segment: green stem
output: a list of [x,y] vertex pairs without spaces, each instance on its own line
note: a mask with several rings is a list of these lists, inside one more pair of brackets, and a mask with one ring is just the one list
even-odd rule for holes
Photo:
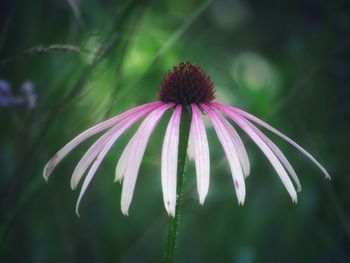
[[178,158],[177,183],[177,195],[175,215],[174,217],[169,217],[168,234],[167,246],[166,257],[166,262],[169,263],[173,262],[173,258],[175,246],[177,230],[177,227],[179,219],[179,212],[181,207],[182,195],[182,187],[183,183],[184,171],[189,134],[191,121],[191,113],[188,108],[183,107],[181,116],[180,129],[179,139]]

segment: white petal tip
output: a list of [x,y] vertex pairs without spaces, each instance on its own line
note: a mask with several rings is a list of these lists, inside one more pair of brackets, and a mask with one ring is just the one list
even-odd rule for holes
[[48,183],[48,176],[47,178],[45,174],[44,173],[43,177],[45,181],[45,183]]
[[174,217],[175,217],[175,210],[176,204],[175,206],[172,202],[168,201],[165,201],[165,207],[167,212],[169,216]]
[[325,177],[327,180],[331,181],[332,180],[330,176],[330,175],[327,174]]
[[193,153],[191,153],[188,149],[187,151],[187,155],[190,161],[195,161],[195,159]]
[[238,204],[239,206],[243,206],[245,201],[245,195],[243,196],[239,195],[237,196]]
[[43,178],[44,176],[45,180],[49,180],[48,179],[53,170],[57,164],[57,162],[59,157],[56,153],[47,163],[44,168],[43,173]]
[[238,204],[241,206],[243,206],[245,201],[245,194],[241,193],[240,194],[239,196],[238,194]]
[[115,176],[114,180],[112,181],[115,183],[120,183],[121,184],[123,180],[123,177],[119,176]]
[[48,182],[49,176],[50,175],[47,170],[47,165],[46,165],[43,171],[43,177],[46,183]]
[[300,186],[298,186],[297,191],[297,192],[301,192],[302,191],[302,187]]
[[75,212],[78,218],[79,217],[80,219],[80,214],[78,208],[77,208]]
[[200,194],[199,197],[199,201],[200,205],[202,205],[203,207],[206,197],[207,194]]
[[119,179],[114,180],[114,182],[118,182],[118,183],[122,184],[123,179],[121,178],[117,178]]
[[77,186],[75,182],[73,181],[70,182],[70,187],[72,191],[76,190]]
[[245,187],[242,187],[242,184],[241,186],[235,178],[234,181],[234,185],[238,201],[238,204],[243,206],[245,201]]
[[175,213],[173,212],[169,212],[168,210],[168,215],[169,217],[173,217],[174,218],[175,217]]
[[296,196],[293,198],[292,199],[293,203],[296,204],[297,204],[297,200],[298,201]]
[[114,182],[121,182],[124,176],[122,175],[120,174],[122,173],[116,173],[114,180]]
[[129,214],[129,206],[125,205],[122,205],[121,207],[121,211],[124,216],[128,216]]

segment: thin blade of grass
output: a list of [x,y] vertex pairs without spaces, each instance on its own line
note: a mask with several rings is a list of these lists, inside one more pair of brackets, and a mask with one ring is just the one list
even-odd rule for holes
[[143,74],[136,78],[134,82],[133,82],[128,86],[123,89],[119,94],[119,98],[121,98],[129,93],[132,88],[136,86],[138,82],[139,82],[143,79],[158,60],[160,58],[166,54],[166,52],[176,44],[184,34],[190,27],[200,16],[214,1],[215,0],[208,0],[203,2],[203,4],[198,7],[193,13],[171,36],[163,45],[158,51],[147,67]]

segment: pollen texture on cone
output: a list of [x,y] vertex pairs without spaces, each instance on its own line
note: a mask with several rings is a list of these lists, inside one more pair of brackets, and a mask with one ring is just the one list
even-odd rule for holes
[[206,103],[212,101],[215,97],[215,90],[213,84],[211,80],[200,67],[194,64],[188,63],[182,63],[173,68],[164,78],[162,82],[161,87],[159,91],[159,97],[161,101],[166,102],[173,102],[177,104],[188,105],[192,103]]

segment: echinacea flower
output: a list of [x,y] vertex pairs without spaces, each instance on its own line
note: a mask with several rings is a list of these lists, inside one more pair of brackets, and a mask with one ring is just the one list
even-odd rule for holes
[[77,215],[81,200],[95,173],[107,153],[120,136],[134,124],[144,118],[142,123],[125,148],[117,164],[115,174],[115,181],[122,181],[121,208],[123,214],[127,215],[132,198],[140,166],[149,138],[166,111],[172,110],[172,115],[166,130],[161,157],[161,181],[163,193],[164,205],[169,215],[175,216],[178,155],[180,124],[182,111],[188,111],[192,113],[188,149],[188,155],[195,163],[197,183],[197,189],[200,203],[203,204],[209,189],[210,162],[208,141],[202,115],[206,115],[213,125],[219,140],[224,150],[231,170],[234,186],[239,204],[243,205],[246,193],[245,184],[245,178],[250,172],[250,165],[247,153],[241,138],[232,124],[223,117],[226,116],[241,128],[255,143],[262,151],[273,166],[293,201],[297,203],[297,193],[301,188],[297,175],[288,160],[277,146],[254,125],[257,124],[269,130],[290,143],[320,168],[327,178],[331,178],[324,167],[308,152],[288,137],[256,117],[240,109],[212,101],[215,97],[215,92],[212,81],[197,65],[189,63],[181,63],[166,75],[159,91],[159,101],[141,105],[96,125],[77,136],[53,156],[44,169],[44,177],[46,181],[58,163],[77,146],[90,137],[105,130],[105,132],[87,151],[77,165],[71,178],[71,189],[76,189],[86,171],[90,168],[84,180],[76,206]]

